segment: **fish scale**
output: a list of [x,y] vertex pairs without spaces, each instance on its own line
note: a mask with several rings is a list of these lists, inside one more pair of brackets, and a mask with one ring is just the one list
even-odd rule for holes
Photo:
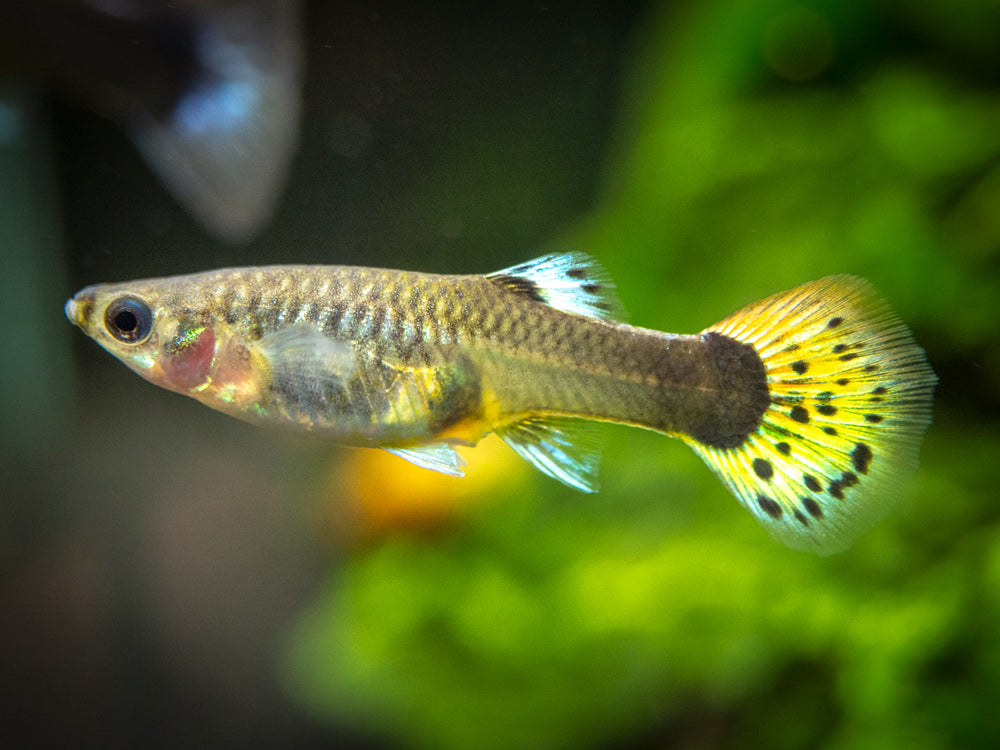
[[677,436],[692,446],[744,505],[775,537],[791,546],[827,553],[842,549],[886,511],[915,464],[919,440],[929,423],[934,376],[907,329],[860,278],[834,276],[767,298],[694,335],[671,334],[615,322],[619,307],[604,271],[588,257],[575,253],[547,256],[485,276],[432,274],[345,266],[269,266],[87,287],[66,304],[68,318],[144,378],[248,422],[317,435],[347,445],[383,448],[423,467],[461,476],[463,463],[455,448],[494,432],[541,471],[579,490],[595,491],[599,450],[586,425],[593,420],[623,423]]

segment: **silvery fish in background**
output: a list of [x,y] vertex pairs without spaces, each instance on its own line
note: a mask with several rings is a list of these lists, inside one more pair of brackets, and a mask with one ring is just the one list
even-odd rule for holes
[[299,139],[301,59],[298,0],[18,0],[0,5],[0,62],[17,75],[46,78],[99,112],[121,122],[143,155],[180,203],[211,232],[226,241],[242,241],[257,232],[270,217],[285,183],[290,161]]
[[576,489],[595,492],[598,448],[588,420],[624,423],[679,437],[695,449],[750,512],[777,538],[793,547],[828,553],[843,549],[887,511],[901,483],[915,468],[920,439],[929,423],[935,377],[908,330],[861,278],[832,276],[759,301],[697,335],[674,335],[614,322],[619,310],[611,285],[593,260],[576,253],[548,256],[488,275],[438,275],[358,267],[282,266],[237,269],[85,288],[66,303],[67,318],[142,377],[248,422],[326,437],[341,444],[383,448],[426,468],[461,476],[463,462],[454,449],[495,432],[538,469]]

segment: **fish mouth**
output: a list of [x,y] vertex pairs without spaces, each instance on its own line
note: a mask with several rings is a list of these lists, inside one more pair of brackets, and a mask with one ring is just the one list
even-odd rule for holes
[[79,292],[71,298],[65,303],[64,310],[66,316],[71,323],[85,330],[88,324],[94,308],[94,297],[92,293]]
[[77,325],[79,325],[78,315],[79,307],[75,299],[71,298],[65,303],[64,310],[65,314],[69,321]]

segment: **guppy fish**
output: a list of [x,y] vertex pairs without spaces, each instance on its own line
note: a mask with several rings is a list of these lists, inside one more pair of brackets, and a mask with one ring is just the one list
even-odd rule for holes
[[454,446],[471,445],[493,431],[542,472],[581,491],[595,492],[599,451],[588,420],[624,423],[679,437],[692,447],[772,535],[792,547],[828,553],[843,549],[887,511],[903,479],[915,469],[919,441],[928,425],[935,377],[909,331],[861,278],[835,275],[756,302],[696,335],[676,335],[614,322],[620,308],[603,270],[585,254],[553,254],[487,275],[442,275],[346,266],[278,266],[220,270],[191,275],[86,287],[65,304],[68,319],[145,379],[248,422],[324,436],[340,444],[382,448],[426,468],[461,477],[463,463]]

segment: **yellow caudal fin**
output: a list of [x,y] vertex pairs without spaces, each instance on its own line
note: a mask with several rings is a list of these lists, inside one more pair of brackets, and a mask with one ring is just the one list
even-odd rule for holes
[[828,277],[756,302],[708,329],[754,346],[764,364],[772,400],[758,427],[741,445],[730,449],[713,448],[686,438],[743,504],[775,537],[791,547],[827,554],[843,550],[891,508],[904,480],[915,470],[920,440],[931,419],[932,392],[937,379],[908,329],[861,278],[840,275]]

